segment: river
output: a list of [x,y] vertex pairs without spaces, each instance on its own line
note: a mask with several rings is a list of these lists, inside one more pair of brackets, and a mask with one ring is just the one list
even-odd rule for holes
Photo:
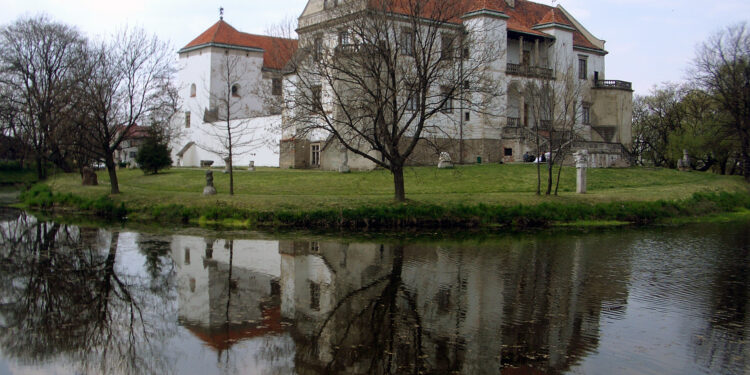
[[88,227],[40,220],[25,212],[3,209],[0,216],[0,374],[472,374],[750,374],[750,318],[750,222],[579,232],[543,232],[501,235],[471,233],[460,236],[379,237],[213,231],[191,228],[134,231],[121,228]]

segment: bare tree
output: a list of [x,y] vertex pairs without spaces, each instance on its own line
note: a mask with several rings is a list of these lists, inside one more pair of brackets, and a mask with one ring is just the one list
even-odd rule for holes
[[14,95],[7,96],[9,109],[13,111],[16,128],[34,152],[38,179],[44,179],[47,175],[46,161],[52,161],[67,172],[71,170],[64,147],[60,146],[60,141],[67,138],[71,133],[68,127],[70,113],[76,110],[72,105],[70,99],[79,82],[76,75],[85,48],[85,40],[76,29],[66,25],[53,22],[45,16],[38,16],[34,18],[20,19],[0,31],[0,83]]
[[496,62],[502,51],[499,47],[500,32],[485,24],[460,22],[460,17],[466,13],[468,2],[435,0],[375,0],[360,2],[343,2],[329,12],[339,23],[338,45],[317,35],[302,37],[299,58],[293,62],[296,75],[287,81],[292,93],[285,98],[289,107],[289,122],[297,135],[321,134],[328,135],[347,150],[391,172],[394,180],[394,196],[396,201],[405,201],[404,166],[417,148],[436,144],[435,139],[459,138],[461,113],[455,114],[457,107],[488,115],[487,107],[504,91],[498,88],[499,82],[491,76],[491,63]]
[[158,111],[170,92],[170,79],[175,71],[170,46],[154,36],[148,36],[143,30],[137,29],[130,30],[124,29],[110,41],[102,42],[91,48],[90,54],[91,73],[85,83],[86,113],[88,117],[84,127],[92,151],[104,161],[109,174],[112,194],[119,194],[119,189],[114,158],[114,152],[136,124],[148,120],[150,115]]
[[750,183],[750,31],[746,22],[742,22],[717,32],[698,48],[694,62],[694,77],[705,90],[710,93],[731,117],[733,121],[730,126],[740,142],[742,171],[746,181]]
[[[263,79],[255,81],[248,77],[247,72],[250,68],[248,61],[244,59],[244,54],[240,55],[232,54],[228,52],[223,56],[215,74],[217,78],[218,86],[216,90],[209,89],[209,100],[211,108],[205,110],[203,119],[207,126],[201,128],[213,142],[202,142],[198,146],[219,156],[225,160],[230,179],[229,195],[234,195],[234,184],[233,161],[236,156],[262,146],[267,140],[263,136],[264,129],[252,123],[252,119],[268,113],[269,106],[266,102],[267,96],[262,94],[265,90]],[[243,100],[248,95],[254,99]]]
[[[544,161],[546,168],[547,176],[546,195],[551,195],[553,184],[555,188],[554,192],[557,196],[564,158],[569,155],[574,141],[578,139],[580,132],[576,125],[580,124],[582,104],[582,84],[577,78],[572,65],[559,62],[555,64],[556,77],[550,77],[529,78],[525,85],[526,103],[529,103],[532,114],[535,120],[534,132],[537,154],[548,155]],[[541,194],[541,157],[537,161],[537,194]],[[556,181],[553,183],[554,167],[558,166]]]

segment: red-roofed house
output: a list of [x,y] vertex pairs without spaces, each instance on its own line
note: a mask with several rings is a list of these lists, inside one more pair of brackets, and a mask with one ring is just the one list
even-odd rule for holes
[[[563,75],[573,76],[581,88],[576,107],[576,132],[579,136],[573,148],[589,150],[591,167],[607,167],[628,156],[626,149],[631,143],[632,91],[630,82],[608,79],[605,70],[605,41],[595,37],[561,6],[554,7],[525,0],[444,0],[455,6],[461,15],[447,20],[444,33],[482,33],[483,38],[499,43],[498,57],[487,66],[502,87],[502,101],[480,113],[465,109],[453,110],[434,120],[439,124],[446,123],[457,124],[461,131],[454,134],[444,128],[446,134],[445,150],[459,163],[520,161],[525,153],[538,154],[546,150],[538,150],[529,130],[550,127],[550,119],[536,119],[529,107],[529,92],[526,88],[529,80],[550,80],[562,82]],[[394,20],[404,20],[392,32],[395,40],[412,40],[408,17],[399,17],[408,13],[409,5],[415,0],[309,0],[299,20],[300,51],[327,48],[334,52],[342,42],[341,35],[347,35],[348,22],[367,13],[360,12],[365,6],[380,12],[384,3]],[[340,147],[329,147],[330,137],[321,133],[298,133],[295,124],[284,124],[280,154],[280,167],[338,169],[344,159],[355,169],[373,168],[375,164],[360,157],[344,158]],[[416,152],[411,164],[436,164],[438,160],[434,152]],[[428,22],[436,4],[446,4],[426,1],[422,8],[424,22]],[[342,12],[342,6],[359,5]],[[321,90],[325,101],[327,88]],[[431,145],[441,144],[439,139]]]
[[[229,117],[234,121],[244,121],[251,125],[252,138],[260,140],[243,152],[236,154],[233,164],[247,166],[251,159],[257,165],[278,166],[275,147],[265,146],[272,143],[273,132],[268,129],[277,127],[280,120],[278,107],[272,104],[280,100],[283,69],[297,48],[297,40],[244,33],[231,26],[222,18],[178,51],[180,64],[179,83],[183,112],[177,120],[184,129],[185,136],[172,146],[174,154],[173,159],[178,166],[200,166],[201,161],[213,161],[213,166],[223,166],[225,161],[220,155],[207,151],[221,149],[206,122],[215,120],[221,108],[222,98],[226,97],[228,76],[231,89],[232,112]],[[232,66],[230,75],[225,74],[228,61]]]

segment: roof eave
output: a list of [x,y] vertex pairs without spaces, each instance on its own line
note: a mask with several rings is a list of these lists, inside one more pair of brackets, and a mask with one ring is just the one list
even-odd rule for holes
[[592,48],[578,45],[574,45],[573,48],[575,50],[580,50],[582,51],[594,53],[602,55],[607,55],[609,52],[605,50],[601,49]]
[[538,24],[531,27],[532,30],[539,30],[554,27],[554,28],[558,28],[566,30],[573,32],[577,31],[576,29],[568,25],[563,24],[554,22],[549,23],[539,24]]
[[476,17],[485,16],[493,18],[508,19],[511,17],[503,12],[494,10],[486,9],[487,8],[469,12],[460,17],[463,19],[467,19]]
[[190,52],[201,49],[210,47],[214,47],[239,50],[250,52],[259,52],[263,53],[265,50],[261,48],[255,47],[250,47],[227,44],[210,42],[211,43],[206,43],[194,46],[189,47],[185,47],[177,52],[180,54]]

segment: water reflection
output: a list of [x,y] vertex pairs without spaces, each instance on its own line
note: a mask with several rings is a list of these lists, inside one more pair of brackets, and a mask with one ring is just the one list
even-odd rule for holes
[[48,222],[17,212],[3,213],[0,228],[0,367],[40,369],[44,372],[75,373],[419,374],[542,374],[624,372],[653,373],[748,373],[750,323],[746,314],[750,300],[750,232],[747,225],[712,227],[697,235],[688,229],[623,231],[590,235],[537,235],[454,242],[423,243],[390,241],[383,243],[322,239],[247,239],[215,233],[211,236],[161,235],[84,228]]
[[4,354],[24,364],[59,366],[72,362],[84,373],[111,373],[164,372],[167,365],[164,343],[173,334],[175,324],[159,317],[168,316],[173,305],[169,277],[160,271],[155,275],[165,283],[163,287],[151,288],[144,276],[118,263],[118,253],[121,249],[119,233],[37,221],[30,216],[22,215],[17,220],[3,223],[0,227],[0,237],[2,244],[0,267],[0,345]]

